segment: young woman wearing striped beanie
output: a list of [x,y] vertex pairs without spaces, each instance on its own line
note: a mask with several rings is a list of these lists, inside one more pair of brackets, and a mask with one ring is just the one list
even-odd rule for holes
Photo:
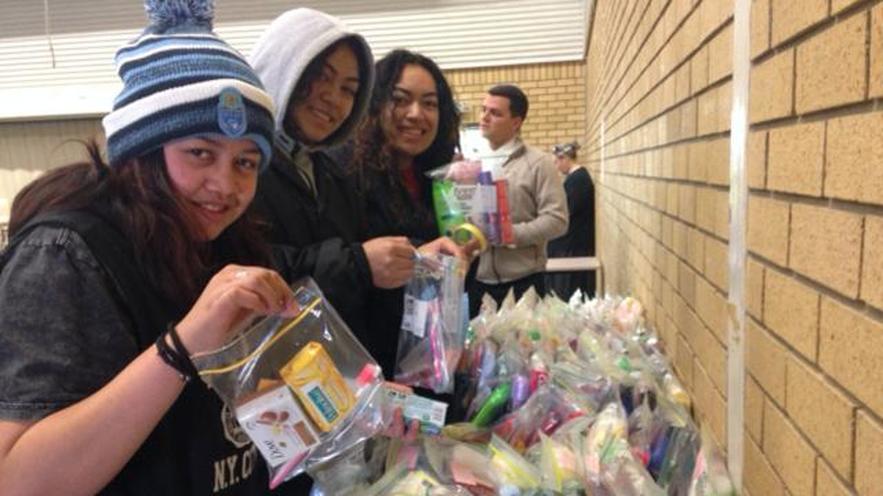
[[217,397],[196,376],[189,355],[221,346],[255,314],[291,313],[296,305],[284,278],[270,268],[270,255],[246,209],[254,196],[259,170],[269,162],[275,122],[272,101],[243,57],[213,33],[211,1],[149,0],[145,7],[152,22],[142,35],[119,50],[115,59],[124,87],[103,122],[107,139],[107,162],[94,144],[89,146],[90,160],[51,171],[24,189],[14,201],[9,248],[0,254],[0,442],[0,477],[4,494],[133,494],[141,495],[266,494],[268,481],[264,463]]

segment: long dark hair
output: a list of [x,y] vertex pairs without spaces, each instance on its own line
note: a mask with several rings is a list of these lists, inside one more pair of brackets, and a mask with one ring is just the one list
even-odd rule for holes
[[[459,143],[460,114],[455,103],[453,93],[444,75],[436,63],[426,56],[402,49],[392,51],[375,64],[376,75],[367,115],[357,131],[353,149],[352,172],[357,175],[362,191],[369,191],[376,186],[371,184],[372,178],[388,181],[387,185],[404,197],[406,191],[401,176],[397,171],[391,148],[385,137],[381,124],[382,116],[386,107],[390,104],[395,87],[406,65],[417,65],[427,70],[434,79],[438,101],[439,119],[436,137],[426,151],[415,157],[414,164],[419,178],[425,172],[450,162]],[[398,198],[392,197],[391,201],[396,202]],[[404,211],[395,207],[393,211]]]
[[194,301],[213,272],[226,262],[268,265],[270,257],[261,226],[248,211],[225,230],[219,238],[208,244],[200,239],[201,227],[174,192],[168,176],[161,148],[111,169],[103,160],[97,144],[93,141],[85,144],[88,160],[53,169],[29,184],[17,194],[13,202],[9,225],[10,237],[40,213],[74,210],[95,207],[100,209],[131,239],[137,260],[152,284],[172,301],[189,305]]
[[397,49],[392,51],[376,63],[375,68],[376,74],[367,117],[363,121],[356,138],[356,146],[354,162],[386,171],[393,167],[391,152],[385,140],[380,122],[384,110],[391,101],[395,87],[406,65],[417,65],[427,70],[435,81],[438,101],[439,119],[436,138],[426,150],[415,158],[415,164],[423,170],[445,164],[452,159],[455,147],[459,144],[459,134],[460,114],[456,106],[452,91],[443,73],[433,60],[423,55],[403,49]]

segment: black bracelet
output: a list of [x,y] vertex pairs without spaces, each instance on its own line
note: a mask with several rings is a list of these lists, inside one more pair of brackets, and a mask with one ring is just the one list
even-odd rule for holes
[[171,323],[166,329],[172,340],[175,350],[179,356],[188,375],[192,378],[199,378],[198,371],[195,366],[190,357],[190,352],[186,349],[177,332],[175,323]]
[[184,383],[188,382],[190,378],[183,372],[178,360],[174,353],[166,341],[166,332],[162,332],[155,342],[158,354],[163,361],[164,362],[176,371]]
[[[198,372],[190,358],[189,353],[181,341],[176,331],[174,322],[169,324],[165,332],[161,333],[156,342],[158,353],[162,360],[178,372],[184,382],[188,382],[191,379],[198,377]],[[166,340],[166,335],[170,336],[172,341],[172,346]]]

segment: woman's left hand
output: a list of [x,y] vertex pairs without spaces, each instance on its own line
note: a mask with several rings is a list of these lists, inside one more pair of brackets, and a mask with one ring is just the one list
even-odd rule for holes
[[466,250],[451,239],[447,237],[441,237],[424,244],[419,247],[418,250],[421,254],[426,255],[444,254],[458,257],[467,262],[470,262],[472,258]]

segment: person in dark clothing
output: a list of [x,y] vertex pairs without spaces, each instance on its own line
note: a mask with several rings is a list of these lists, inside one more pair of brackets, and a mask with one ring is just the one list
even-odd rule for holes
[[[594,186],[587,169],[575,163],[580,146],[576,142],[556,145],[553,149],[558,170],[565,176],[564,185],[570,217],[568,230],[566,234],[549,242],[548,251],[550,257],[583,257],[595,255],[594,209]],[[594,296],[596,288],[596,281],[593,273],[584,271],[547,274],[547,286],[563,299],[567,299],[579,288],[586,296]]]
[[[348,163],[365,213],[365,227],[369,236],[407,236],[415,246],[437,237],[439,233],[432,206],[431,181],[424,173],[452,161],[458,141],[459,118],[451,90],[440,69],[432,60],[422,55],[399,49],[391,52],[376,64],[376,77],[366,118],[362,123],[353,142],[335,152],[341,163]],[[398,336],[403,314],[403,290],[375,288],[370,295],[368,318],[369,340],[366,344],[385,371],[394,371]],[[468,244],[463,250],[468,253],[475,248]]]
[[124,87],[104,121],[108,165],[95,144],[89,146],[90,160],[53,170],[30,184],[16,196],[12,209],[9,247],[0,254],[0,399],[0,477],[4,494],[220,495],[267,495],[268,473],[254,445],[235,426],[233,415],[198,377],[188,356],[220,347],[253,318],[267,314],[296,315],[296,302],[283,276],[271,269],[271,252],[249,211],[260,168],[268,163],[273,133],[273,106],[260,81],[242,57],[211,32],[211,2],[147,1],[151,24],[142,36],[117,51],[116,61]]
[[[326,153],[326,149],[347,139],[365,113],[374,78],[374,67],[371,52],[363,37],[349,30],[337,19],[312,9],[300,8],[285,12],[272,22],[252,51],[250,60],[278,108],[273,160],[259,182],[255,203],[257,210],[270,223],[270,241],[295,248],[293,264],[298,272],[311,275],[343,319],[373,355],[377,355],[367,330],[369,299],[364,295],[373,288],[400,288],[413,274],[414,245],[404,236],[372,233],[366,230],[364,212],[357,200],[356,191],[339,164]],[[421,251],[445,250],[459,255],[459,250],[453,242],[434,235],[423,240],[437,240],[420,247]],[[381,362],[384,371],[391,373],[387,365]]]
[[[294,264],[303,272],[313,277],[334,307],[358,337],[364,339],[364,299],[359,295],[372,285],[371,263],[362,242],[361,213],[356,204],[354,191],[349,187],[336,163],[325,154],[324,149],[346,138],[364,113],[373,77],[373,58],[369,47],[361,36],[348,30],[335,18],[314,10],[302,8],[285,12],[272,22],[255,46],[250,56],[250,61],[271,95],[278,110],[273,157],[269,168],[262,173],[255,200],[256,211],[269,223],[269,237],[271,241],[297,248]],[[410,273],[412,251],[406,241],[389,240],[387,252],[390,262],[384,269],[391,273],[389,284],[401,285]]]

